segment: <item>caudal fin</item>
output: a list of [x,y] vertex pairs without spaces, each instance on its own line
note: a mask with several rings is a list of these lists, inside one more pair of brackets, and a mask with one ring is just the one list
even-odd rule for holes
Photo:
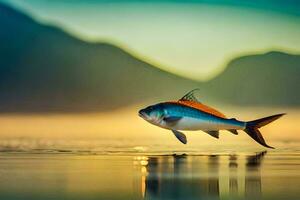
[[246,125],[246,127],[244,131],[252,138],[257,142],[262,145],[269,148],[275,148],[266,144],[266,143],[261,133],[258,129],[270,123],[284,115],[286,114],[276,114],[278,115],[274,115],[267,117],[255,120],[247,122]]

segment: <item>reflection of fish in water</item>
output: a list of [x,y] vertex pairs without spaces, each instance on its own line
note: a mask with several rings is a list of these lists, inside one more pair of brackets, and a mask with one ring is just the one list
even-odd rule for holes
[[[146,166],[148,174],[145,180],[145,194],[144,199],[168,200],[166,199],[181,200],[186,199],[190,200],[199,199],[206,199],[215,200],[219,199],[220,193],[218,172],[219,164],[219,157],[208,156],[208,169],[206,165],[200,157],[191,157],[183,155],[172,155],[174,156],[158,157],[149,157],[147,166]],[[202,174],[202,173],[207,175],[214,174],[213,176],[203,177],[198,175]],[[194,166],[194,168],[190,166]]]
[[[184,155],[162,156],[148,157],[148,163],[146,167],[147,175],[145,179],[145,188],[144,199],[154,199],[159,200],[174,199],[187,199],[192,200],[207,199],[211,200],[224,199],[259,199],[262,195],[262,187],[260,170],[262,161],[267,151],[247,156],[247,162],[245,163],[243,159],[238,159],[238,156],[232,155],[228,157],[229,161],[229,176],[224,175],[224,171],[226,171],[226,163],[219,155],[211,156],[188,156]],[[227,156],[223,156],[225,159]]]
[[180,99],[181,100],[161,103],[154,105],[148,107],[139,111],[139,115],[148,122],[160,127],[171,130],[180,141],[185,144],[187,143],[186,135],[177,130],[201,130],[216,138],[219,138],[219,130],[227,130],[234,134],[238,134],[237,130],[243,130],[258,143],[266,147],[274,148],[268,145],[267,145],[263,137],[258,129],[268,124],[285,114],[279,114],[247,122],[237,120],[233,118],[229,119],[222,113],[214,109],[203,104],[197,100],[193,94],[194,90],[192,90]]
[[245,195],[246,199],[261,199],[262,189],[261,177],[260,172],[260,166],[263,159],[267,151],[262,151],[264,152],[257,153],[256,155],[248,156],[247,159],[246,167],[245,182]]

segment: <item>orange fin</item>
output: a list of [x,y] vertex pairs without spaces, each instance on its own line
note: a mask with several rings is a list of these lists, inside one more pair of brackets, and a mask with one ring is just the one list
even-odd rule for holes
[[198,102],[187,100],[181,100],[177,101],[173,101],[169,103],[176,103],[190,107],[191,107],[198,110],[214,115],[221,118],[225,118],[226,120],[226,116],[222,113],[217,110],[206,105]]
[[192,90],[186,94],[181,98],[177,101],[172,101],[168,103],[172,103],[179,104],[194,108],[195,109],[200,110],[200,111],[208,113],[221,118],[225,118],[226,120],[226,116],[222,113],[217,110],[206,105],[201,103],[195,96],[194,93],[197,91],[199,91],[199,89],[196,89]]

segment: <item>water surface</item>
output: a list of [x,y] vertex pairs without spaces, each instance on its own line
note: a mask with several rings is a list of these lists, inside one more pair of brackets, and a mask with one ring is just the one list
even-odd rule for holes
[[296,150],[286,150],[234,153],[229,153],[225,151],[221,154],[194,152],[190,154],[175,153],[171,154],[153,154],[145,152],[134,153],[112,153],[108,154],[80,151],[73,152],[60,150],[56,152],[43,150],[27,152],[17,151],[1,151],[0,156],[0,199],[12,200],[17,199],[105,199],[113,200],[118,199],[126,200],[139,199],[154,199],[158,200],[179,199],[191,200],[196,199],[266,199],[299,199],[300,193],[300,152]]

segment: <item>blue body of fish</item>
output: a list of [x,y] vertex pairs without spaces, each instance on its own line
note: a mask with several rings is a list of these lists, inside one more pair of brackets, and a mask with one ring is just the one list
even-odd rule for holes
[[175,123],[169,123],[163,120],[160,125],[161,127],[169,129],[182,130],[204,130],[208,131],[217,130],[227,130],[232,129],[237,130],[241,130],[245,129],[246,123],[235,119],[227,119],[216,116],[213,115],[194,108],[183,105],[172,104],[168,103],[161,103],[159,106],[163,107],[166,116],[171,119],[180,119]]

